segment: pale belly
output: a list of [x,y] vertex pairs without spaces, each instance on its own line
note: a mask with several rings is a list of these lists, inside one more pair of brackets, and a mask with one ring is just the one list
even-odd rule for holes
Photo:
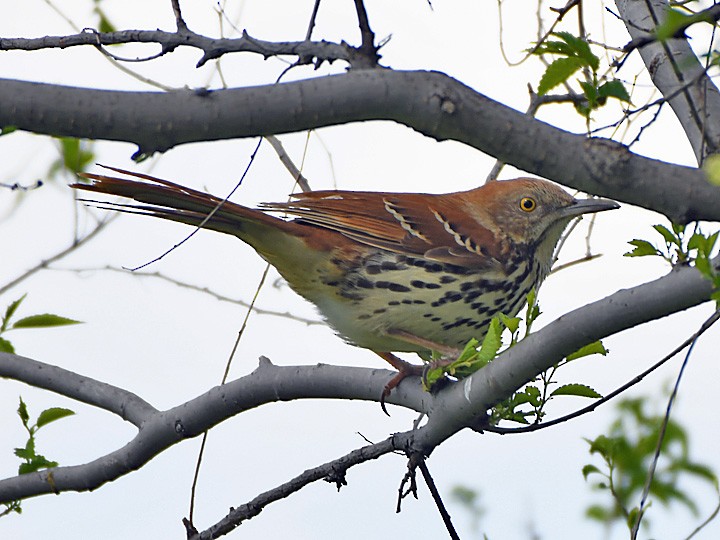
[[500,313],[514,317],[525,303],[527,293],[539,284],[541,273],[538,265],[511,261],[505,270],[480,271],[384,252],[375,255],[339,279],[324,285],[336,288],[335,294],[303,294],[316,304],[330,325],[347,341],[355,345],[377,351],[413,352],[428,353],[427,348],[388,335],[398,330],[447,347],[462,349],[471,338],[482,340],[493,316]]

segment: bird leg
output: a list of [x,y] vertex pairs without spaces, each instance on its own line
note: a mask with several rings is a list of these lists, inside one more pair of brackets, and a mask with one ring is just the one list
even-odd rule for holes
[[[390,352],[373,351],[379,356],[389,363],[398,372],[385,386],[380,399],[381,408],[388,415],[385,405],[385,399],[389,396],[391,391],[406,377],[412,375],[417,375],[422,376],[427,366],[418,366],[401,359]],[[403,341],[434,351],[440,352],[444,358],[451,358],[444,361],[448,363],[458,357],[461,351],[457,349],[425,339],[405,331],[397,329],[390,329],[385,333]]]
[[444,345],[399,329],[391,329],[386,330],[386,334],[408,343],[420,346],[431,351],[436,351],[441,353],[445,356],[459,356],[462,350]]

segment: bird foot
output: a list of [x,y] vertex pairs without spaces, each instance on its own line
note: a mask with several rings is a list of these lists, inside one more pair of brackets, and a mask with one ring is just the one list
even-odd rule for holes
[[400,382],[408,376],[417,375],[422,375],[423,370],[423,366],[415,365],[399,358],[393,354],[388,352],[375,352],[399,372],[385,385],[380,400],[381,408],[386,415],[390,416],[386,408],[385,400],[390,394],[393,389],[398,386]]

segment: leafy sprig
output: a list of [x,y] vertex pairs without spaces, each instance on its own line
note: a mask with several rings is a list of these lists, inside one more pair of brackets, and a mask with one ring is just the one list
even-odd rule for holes
[[557,86],[568,82],[570,78],[580,70],[583,74],[583,78],[576,80],[582,91],[585,100],[574,102],[576,110],[588,120],[593,111],[605,105],[610,98],[629,103],[631,98],[624,84],[618,79],[609,80],[599,75],[600,61],[599,57],[593,53],[587,41],[568,32],[557,32],[550,34],[559,40],[547,40],[538,44],[531,49],[532,54],[539,55],[549,54],[558,57],[548,65],[539,82],[537,91],[540,96],[544,95]]
[[[492,318],[486,334],[481,345],[476,339],[472,339],[457,358],[449,362],[436,358],[425,371],[423,382],[426,389],[431,389],[436,382],[447,375],[459,379],[469,376],[494,360],[503,348],[503,334],[507,330],[511,337],[506,349],[511,348],[530,334],[533,324],[542,313],[538,304],[535,290],[531,290],[527,297],[527,306],[524,317],[510,317],[501,313]],[[600,394],[587,385],[576,383],[566,384],[551,390],[556,383],[553,378],[560,367],[574,360],[594,354],[606,355],[608,352],[599,340],[584,347],[563,359],[533,381],[493,408],[489,421],[494,425],[503,420],[509,420],[524,424],[539,422],[544,415],[544,408],[548,401],[557,396],[572,396],[592,398],[602,398]],[[524,333],[521,325],[524,321]]]
[[15,353],[15,349],[11,342],[1,336],[7,332],[13,330],[33,328],[44,328],[77,324],[82,322],[75,320],[49,313],[30,315],[17,320],[13,319],[18,308],[26,297],[24,294],[23,296],[9,304],[7,308],[0,324],[0,352]]
[[623,254],[627,257],[657,256],[662,258],[672,265],[688,265],[693,264],[698,271],[712,282],[713,290],[710,298],[716,302],[718,308],[720,308],[720,272],[712,265],[712,256],[720,234],[720,230],[710,234],[703,233],[696,222],[690,233],[687,226],[672,223],[670,228],[659,224],[652,227],[663,238],[663,244],[659,247],[644,239],[635,239],[628,242],[634,247],[631,251]]
[[[72,410],[66,408],[54,407],[43,410],[38,416],[35,422],[31,424],[30,417],[26,404],[20,396],[17,413],[28,436],[25,446],[14,449],[14,454],[23,461],[18,468],[18,475],[26,474],[45,469],[53,468],[58,466],[58,462],[50,459],[37,452],[36,439],[37,433],[40,429],[53,422],[75,414]],[[21,501],[11,501],[4,504],[5,508],[0,514],[0,518],[10,513],[22,513]]]

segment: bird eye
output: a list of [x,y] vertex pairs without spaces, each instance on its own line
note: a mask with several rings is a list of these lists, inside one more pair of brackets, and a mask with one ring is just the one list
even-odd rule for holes
[[520,200],[520,208],[526,212],[530,212],[534,211],[537,205],[534,199],[529,197],[525,197]]

